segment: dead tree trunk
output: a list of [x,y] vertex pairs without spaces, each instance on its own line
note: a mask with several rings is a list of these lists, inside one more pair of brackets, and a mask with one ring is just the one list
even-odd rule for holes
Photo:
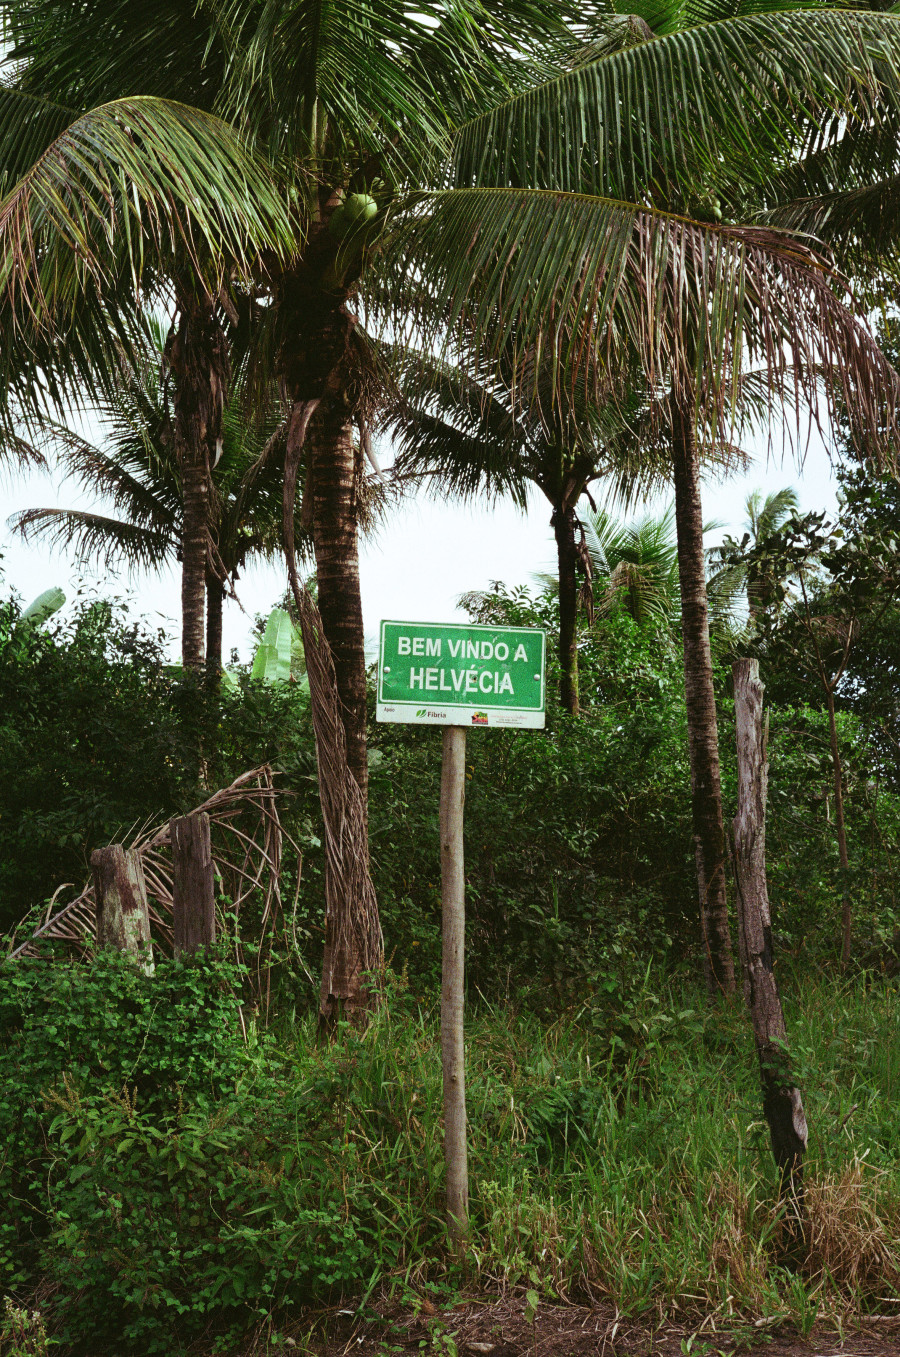
[[211,852],[210,821],[207,813],[201,812],[189,816],[174,818],[170,821],[170,838],[173,861],[173,895],[174,947],[176,957],[193,954],[214,944],[216,932],[215,914],[214,871]]
[[96,911],[97,947],[108,946],[134,955],[140,959],[144,969],[150,975],[154,969],[146,888],[139,854],[133,850],[126,850],[120,845],[112,845],[94,851],[91,856]]
[[746,968],[745,981],[762,1082],[764,1116],[768,1123],[773,1153],[780,1175],[780,1190],[787,1209],[786,1262],[795,1265],[802,1260],[806,1237],[803,1183],[803,1164],[808,1135],[800,1091],[793,1082],[780,996],[774,974],[771,927],[765,863],[765,823],[767,788],[767,720],[763,715],[763,692],[758,661],[743,659],[733,664],[738,768],[738,811],[733,822],[733,847],[741,957]]

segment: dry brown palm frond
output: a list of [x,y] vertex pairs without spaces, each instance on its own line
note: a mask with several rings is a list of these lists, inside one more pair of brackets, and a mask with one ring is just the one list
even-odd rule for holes
[[878,454],[892,462],[900,404],[900,380],[880,351],[843,278],[828,259],[794,236],[754,226],[712,226],[641,205],[581,194],[526,189],[473,187],[433,196],[399,225],[382,261],[385,274],[402,292],[407,277],[423,281],[409,301],[410,327],[419,331],[423,347],[458,345],[460,354],[508,355],[517,388],[526,404],[543,404],[543,392],[529,376],[537,352],[558,402],[580,393],[586,400],[610,400],[609,379],[622,354],[633,356],[648,390],[669,390],[678,401],[697,398],[700,424],[715,441],[730,443],[741,424],[741,397],[748,369],[762,374],[764,389],[759,412],[780,428],[787,412],[816,428],[842,406],[848,413],[854,434],[868,433]]
[[[210,818],[214,865],[220,892],[231,900],[229,911],[234,920],[234,946],[239,960],[245,959],[239,930],[242,909],[253,898],[259,910],[259,948],[253,966],[255,990],[261,999],[268,993],[268,974],[272,949],[278,940],[286,943],[302,966],[293,925],[296,898],[287,909],[281,892],[282,854],[287,843],[297,854],[298,888],[302,853],[282,825],[278,809],[279,791],[271,768],[267,763],[244,774],[199,805],[194,813],[206,812]],[[139,853],[146,883],[154,944],[169,952],[172,947],[172,875],[169,819],[157,826],[137,833],[128,846]],[[93,883],[89,884],[68,904],[55,911],[49,909],[45,921],[17,946],[14,932],[8,954],[10,959],[38,955],[38,942],[51,939],[69,941],[78,952],[87,953],[94,945],[97,930]]]
[[283,493],[283,538],[290,585],[298,611],[310,688],[311,710],[316,742],[320,799],[324,824],[326,917],[325,950],[320,995],[320,1021],[331,1026],[344,1005],[353,1016],[365,1010],[372,998],[368,981],[383,969],[384,950],[376,897],[369,869],[367,814],[363,794],[347,763],[346,738],[332,656],[317,606],[298,576],[294,537],[295,504],[298,470],[307,428],[319,401],[297,402],[291,414]]

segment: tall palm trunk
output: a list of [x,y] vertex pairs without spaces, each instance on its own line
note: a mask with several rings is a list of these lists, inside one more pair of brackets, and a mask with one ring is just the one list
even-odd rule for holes
[[222,669],[224,585],[215,573],[209,572],[206,579],[206,665],[210,677],[218,681]]
[[367,802],[366,697],[364,639],[359,577],[355,454],[352,433],[353,393],[358,387],[353,337],[356,321],[342,300],[321,284],[321,271],[333,260],[337,244],[324,225],[310,242],[306,261],[281,280],[278,300],[280,339],[277,366],[285,389],[295,408],[288,426],[287,459],[304,457],[306,468],[303,509],[304,520],[311,521],[317,570],[318,606],[332,655],[342,710],[348,764]]
[[577,652],[577,607],[578,599],[575,509],[556,504],[552,519],[558,554],[560,628],[559,636],[560,698],[563,706],[572,716],[579,713],[578,657]]
[[[289,576],[304,630],[319,767],[319,784],[327,848],[325,864],[326,932],[320,1005],[321,1018],[327,1027],[343,1006],[365,1008],[375,997],[364,976],[380,968],[383,952],[377,902],[370,878],[368,845],[365,657],[357,542],[356,455],[352,438],[353,393],[359,389],[353,342],[354,317],[320,280],[337,246],[323,225],[309,244],[306,260],[280,281],[278,300],[279,335],[278,371],[293,408],[287,425],[283,525]],[[303,517],[311,520],[317,571],[318,611],[327,646],[319,653],[315,637],[317,619],[295,575],[293,542],[296,488],[300,465],[305,461]],[[336,730],[331,714],[339,708],[340,728]],[[336,197],[324,204],[326,212],[335,209]]]
[[172,376],[176,450],[181,471],[183,504],[182,547],[182,662],[186,670],[199,670],[203,664],[205,647],[205,608],[210,509],[210,470],[221,434],[229,371],[227,341],[218,320],[213,301],[200,286],[181,280],[175,285],[179,319],[166,344],[166,357]]
[[726,894],[723,819],[717,724],[709,634],[701,499],[693,402],[673,398],[672,442],[678,563],[681,592],[685,685],[691,779],[693,830],[707,986],[711,999],[734,991],[735,979]]
[[317,603],[332,653],[345,730],[348,765],[359,786],[366,805],[368,785],[365,654],[358,553],[356,449],[346,407],[338,400],[321,404],[311,422],[307,439],[308,486],[312,494],[312,523],[317,575]]

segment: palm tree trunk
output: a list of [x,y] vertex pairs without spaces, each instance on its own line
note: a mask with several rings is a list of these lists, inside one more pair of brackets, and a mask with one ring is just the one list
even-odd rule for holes
[[707,989],[711,999],[734,993],[735,979],[726,895],[724,839],[717,724],[708,620],[702,514],[693,402],[673,399],[673,461],[678,561],[681,594],[685,683],[691,781],[693,830]]
[[186,670],[200,670],[204,660],[204,638],[207,541],[209,502],[208,467],[204,449],[187,442],[182,447],[181,468],[183,503],[181,605],[182,611],[182,664]]
[[178,321],[166,344],[166,357],[174,383],[175,440],[182,480],[183,514],[181,553],[182,565],[182,662],[186,670],[198,671],[203,665],[205,645],[205,601],[211,509],[210,472],[220,437],[229,373],[227,341],[218,320],[212,299],[196,284],[182,279],[176,283]]
[[321,404],[310,424],[307,441],[309,475],[307,484],[312,494],[313,510],[312,517],[318,593],[317,602],[332,653],[346,737],[348,766],[359,786],[366,805],[368,781],[366,726],[366,686],[363,620],[359,576],[356,477],[356,453],[351,424],[344,406],[336,400]]
[[560,697],[562,705],[571,715],[577,715],[579,711],[578,661],[577,648],[577,606],[578,592],[576,570],[577,557],[576,548],[575,509],[556,504],[552,518],[558,555],[560,629],[559,635]]
[[[352,434],[352,392],[360,387],[353,337],[356,320],[320,279],[333,261],[336,243],[323,223],[308,245],[306,259],[279,281],[277,306],[279,337],[276,369],[294,406],[287,426],[283,525],[289,576],[304,630],[319,767],[319,787],[326,832],[325,890],[327,914],[320,1010],[324,1024],[332,1023],[340,1007],[372,1002],[372,990],[361,977],[379,966],[382,946],[377,903],[369,872],[367,811],[366,680],[357,537],[356,457]],[[295,574],[293,534],[297,477],[302,459],[305,463],[304,517],[311,517],[317,570],[318,610],[329,654],[321,682],[314,680],[309,652],[317,630],[304,593]],[[332,690],[340,707],[340,735],[331,728]],[[330,213],[338,199],[334,196],[323,208]]]
[[219,577],[210,572],[206,580],[206,664],[210,678],[215,679],[217,687],[222,668],[224,587]]

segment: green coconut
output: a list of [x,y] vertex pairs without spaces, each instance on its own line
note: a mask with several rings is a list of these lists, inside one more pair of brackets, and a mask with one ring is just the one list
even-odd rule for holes
[[348,196],[344,204],[344,210],[348,221],[355,225],[360,225],[374,218],[378,210],[376,200],[368,194],[356,193]]
[[335,209],[329,221],[329,229],[336,238],[341,240],[370,221],[377,215],[378,207],[376,201],[369,194],[349,194],[344,202]]

